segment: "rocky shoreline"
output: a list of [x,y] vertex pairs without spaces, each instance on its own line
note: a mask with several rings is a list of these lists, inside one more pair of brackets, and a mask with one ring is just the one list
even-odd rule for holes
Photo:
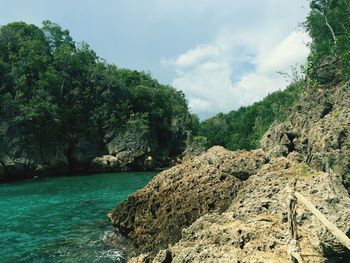
[[[286,123],[273,125],[262,140],[260,150],[231,152],[221,147],[214,147],[197,157],[188,158],[181,164],[159,174],[144,188],[132,195],[108,214],[114,228],[115,236],[123,237],[136,252],[129,255],[129,262],[285,262],[289,262],[287,251],[287,224],[286,189],[290,180],[295,177],[298,181],[297,190],[312,202],[345,233],[350,237],[350,198],[345,186],[350,172],[350,111],[346,105],[350,105],[349,85],[344,85],[329,89],[310,89],[295,107]],[[299,204],[297,217],[302,252],[306,262],[345,262],[350,259],[350,254],[317,220],[309,211]]]
[[10,153],[2,157],[0,161],[0,182],[18,181],[19,180],[37,178],[44,176],[57,176],[71,174],[84,174],[106,172],[141,171],[148,171],[161,170],[174,165],[177,156],[170,157],[165,155],[161,155],[151,152],[150,148],[147,141],[143,139],[142,134],[130,132],[118,135],[106,146],[107,150],[102,150],[98,151],[93,148],[86,150],[82,143],[77,146],[75,150],[71,154],[66,153],[67,149],[62,149],[54,154],[48,162],[43,163],[41,158],[34,154],[30,156],[20,156],[26,154],[25,150],[19,156]]

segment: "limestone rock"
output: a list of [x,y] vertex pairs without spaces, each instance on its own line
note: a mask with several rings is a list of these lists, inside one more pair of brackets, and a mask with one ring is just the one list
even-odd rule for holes
[[136,166],[138,165],[142,165],[143,160],[145,159],[149,149],[147,140],[145,138],[144,134],[136,129],[139,127],[133,127],[121,133],[114,137],[114,138],[107,146],[109,154],[114,156],[119,159],[122,166],[126,166],[130,165],[134,162],[140,157],[144,157],[140,164],[132,164]]
[[118,170],[120,168],[120,164],[118,160],[115,156],[107,155],[103,155],[105,156],[94,158],[91,164],[92,169],[95,171],[103,171],[105,172]]
[[24,174],[28,177],[32,177],[36,175],[39,171],[37,170],[38,166],[35,163],[35,162],[29,159],[25,158],[11,158],[7,157],[2,160],[2,164],[6,167],[6,173],[15,178],[16,177],[22,175],[20,174]]
[[159,174],[144,188],[132,195],[108,215],[116,231],[132,240],[140,253],[156,252],[160,249],[165,249],[168,244],[173,244],[181,238],[181,230],[191,225],[196,219],[205,214],[213,211],[222,212],[226,210],[246,179],[258,171],[260,167],[268,161],[262,151],[251,151],[232,152],[220,147],[213,147],[201,155],[186,161],[181,164]]
[[152,158],[149,151],[148,143],[142,131],[138,131],[137,127],[129,127],[129,128],[115,135],[114,137],[107,145],[108,153],[110,154],[97,157],[93,159],[90,166],[92,167],[93,171],[98,172],[123,171],[132,169],[133,170],[143,170],[152,168]]
[[[300,100],[285,123],[274,123],[261,141],[262,150],[231,152],[220,147],[214,147],[198,157],[190,157],[181,164],[158,175],[143,189],[118,206],[109,216],[116,231],[132,240],[140,256],[132,258],[129,262],[241,262],[290,262],[287,255],[288,232],[287,227],[287,186],[291,179],[298,178],[297,190],[317,207],[328,219],[334,223],[346,234],[350,237],[350,197],[343,184],[345,178],[350,177],[350,84],[336,86],[327,80],[327,85],[309,88]],[[297,209],[298,230],[301,249],[305,262],[349,262],[350,254],[307,208],[299,203]]]
[[345,179],[350,176],[350,107],[350,89],[349,84],[342,86],[335,86],[331,89],[321,88],[308,90],[306,94],[297,105],[286,123],[273,125],[263,138],[261,143],[262,149],[266,151],[270,157],[291,155],[289,156],[305,162],[315,169],[322,171],[327,171],[331,168]]
[[[303,164],[294,163],[283,158],[274,160],[272,164],[265,165],[257,174],[252,176],[246,181],[229,208],[225,213],[215,213],[204,215],[190,226],[182,231],[182,237],[180,241],[168,249],[168,253],[171,257],[173,263],[182,262],[266,262],[277,263],[290,262],[287,255],[287,243],[288,233],[286,216],[287,212],[287,196],[286,187],[291,178],[298,178],[297,190],[317,206],[328,219],[336,223],[338,227],[346,233],[349,233],[350,225],[350,198],[336,175],[313,171]],[[297,210],[298,216],[298,229],[302,252],[305,262],[312,262],[316,263],[327,262],[332,258],[336,263],[340,258],[350,257],[349,253],[322,225],[303,205],[298,204]],[[147,256],[143,255],[143,262],[160,263],[158,255],[151,261],[146,261]]]

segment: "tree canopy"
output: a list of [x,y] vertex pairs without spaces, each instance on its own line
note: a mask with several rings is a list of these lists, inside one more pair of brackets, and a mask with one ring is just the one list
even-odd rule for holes
[[243,149],[253,149],[258,148],[260,144],[260,140],[270,126],[275,121],[281,121],[285,120],[291,107],[297,100],[301,91],[304,86],[304,80],[297,80],[290,85],[285,91],[277,91],[269,95],[261,101],[255,103],[250,106],[242,107],[237,110],[232,111],[227,114],[221,113],[211,118],[200,123],[198,130],[197,135],[206,137],[208,146],[219,145],[223,146],[228,149],[234,150]]
[[316,71],[326,63],[331,64],[327,70],[335,71],[339,71],[338,77],[342,80],[350,80],[350,2],[347,0],[310,0],[310,6],[311,10],[304,25],[312,38],[311,49],[311,53],[308,60],[308,74],[315,79],[319,78],[319,77]]

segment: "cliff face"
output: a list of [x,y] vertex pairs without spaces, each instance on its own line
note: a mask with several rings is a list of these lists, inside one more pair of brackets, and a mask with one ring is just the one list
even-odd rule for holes
[[150,143],[147,138],[136,126],[132,129],[118,133],[114,136],[110,143],[98,143],[99,138],[85,138],[83,135],[72,147],[56,138],[50,138],[49,142],[52,146],[45,145],[48,149],[43,156],[28,140],[25,136],[13,135],[13,137],[7,135],[7,146],[0,149],[0,180],[14,180],[28,178],[35,176],[56,174],[59,175],[70,173],[87,172],[105,172],[135,170],[147,170],[152,169],[156,166],[169,165],[170,160],[169,154],[164,154],[169,160],[164,161],[154,158],[153,154],[158,154],[150,151]]
[[149,168],[146,163],[147,155],[147,149],[150,147],[148,141],[143,139],[143,135],[134,131],[133,132],[121,133],[114,138],[110,144],[106,145],[102,145],[96,142],[97,138],[85,138],[83,135],[72,147],[56,138],[51,138],[48,142],[52,147],[46,146],[48,149],[43,156],[28,140],[25,136],[8,136],[7,147],[0,149],[0,152],[3,174],[0,170],[0,180],[13,180],[26,178],[30,178],[37,175],[54,174],[66,174],[70,172],[86,172],[90,171],[99,172],[117,171],[133,169],[143,170]]
[[184,151],[187,132],[194,129],[198,120],[190,112],[183,93],[168,85],[162,85],[148,73],[120,68],[103,60],[87,45],[78,45],[69,34],[69,31],[50,21],[44,21],[42,27],[22,22],[15,22],[0,26],[0,160],[1,166],[0,181],[30,178],[34,176],[99,171],[141,170],[156,166],[167,166]]
[[[289,262],[287,254],[287,196],[286,187],[292,178],[298,178],[297,190],[311,201],[346,234],[350,235],[350,198],[342,183],[349,173],[349,162],[350,158],[349,145],[350,113],[348,108],[350,95],[349,87],[345,85],[328,89],[310,89],[296,106],[287,122],[273,125],[262,140],[262,150],[231,152],[220,147],[215,147],[202,154],[156,176],[146,187],[130,197],[111,212],[109,216],[117,234],[125,237],[134,244],[137,257],[132,258],[129,262]],[[299,204],[297,214],[302,253],[306,262],[338,262],[343,258],[349,258],[349,253],[318,221],[309,211]]]
[[270,157],[283,156],[299,161],[304,162],[319,171],[329,171],[330,167],[336,173],[342,176],[345,182],[350,175],[350,91],[349,83],[332,87],[327,89],[321,88],[308,90],[295,107],[290,117],[288,122],[281,124],[276,124],[270,129],[262,140],[261,144],[262,148]]

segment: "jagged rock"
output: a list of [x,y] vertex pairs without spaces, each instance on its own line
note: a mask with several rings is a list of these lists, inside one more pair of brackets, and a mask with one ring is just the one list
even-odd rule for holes
[[117,157],[120,156],[119,160],[120,159],[125,159],[125,162],[132,162],[136,158],[145,154],[148,150],[148,142],[145,137],[143,133],[138,130],[138,127],[132,127],[125,131],[116,135],[112,141],[108,143],[107,147],[109,154]]
[[322,63],[318,66],[315,73],[316,73],[316,77],[320,82],[320,83],[325,85],[335,83],[339,81],[339,78],[341,73],[339,63],[339,58],[338,58],[334,56],[328,56],[323,59]]
[[[338,227],[346,233],[350,230],[350,199],[339,178],[334,174],[328,174],[314,171],[302,164],[294,163],[284,158],[276,159],[270,164],[264,166],[257,174],[252,176],[246,181],[229,208],[224,214],[217,213],[207,214],[200,218],[189,227],[182,230],[182,237],[180,241],[168,249],[168,253],[172,258],[172,263],[183,262],[266,262],[277,263],[290,262],[287,255],[287,246],[288,230],[286,217],[287,211],[287,191],[286,187],[291,178],[298,178],[297,190],[318,207],[327,218],[336,223]],[[305,262],[328,262],[332,257],[335,263],[342,257],[349,257],[349,251],[341,245],[303,205],[298,204],[297,211],[298,215],[298,228],[302,254]],[[144,254],[142,258],[132,259],[131,262],[147,262],[160,263],[157,255],[152,261]]]
[[152,166],[152,158],[150,155],[149,150],[148,143],[142,131],[141,132],[137,130],[137,127],[132,127],[122,132],[118,133],[111,142],[107,144],[107,148],[109,153],[110,154],[99,157],[94,158],[90,165],[94,171],[122,171],[131,169],[135,170],[151,168]]
[[279,157],[286,156],[294,150],[294,140],[299,136],[296,132],[292,130],[289,123],[274,123],[265,135],[261,142],[261,147],[271,158],[275,157]]
[[154,259],[154,261],[161,263],[171,263],[173,259],[170,250],[166,249],[167,250],[162,250],[158,253]]
[[34,176],[49,173],[54,174],[59,173],[63,173],[68,171],[68,163],[66,158],[64,154],[65,148],[63,147],[58,147],[56,151],[52,152],[45,152],[41,154],[28,143],[24,143],[24,141],[14,141],[8,140],[6,147],[0,149],[0,161],[5,172],[4,177],[7,180],[14,180],[18,179],[31,178]]
[[183,154],[183,158],[186,159],[199,155],[206,151],[208,143],[207,138],[203,136],[195,136],[191,139],[189,139],[187,145],[186,149]]
[[27,178],[28,177],[32,177],[36,175],[40,172],[40,166],[37,166],[32,160],[25,158],[11,158],[7,157],[2,160],[3,166],[6,167],[6,176],[10,175],[12,177],[16,177],[25,174]]
[[213,211],[222,212],[226,210],[246,179],[258,171],[260,167],[268,161],[262,151],[249,151],[232,152],[218,146],[210,149],[205,153],[161,173],[152,180],[146,187],[132,195],[109,214],[110,219],[116,232],[128,237],[134,242],[135,246],[140,253],[153,252],[166,248],[168,244],[173,244],[181,238],[181,230],[190,225],[200,216]]
[[[231,152],[219,147],[214,147],[202,155],[185,160],[183,164],[161,173],[148,185],[112,211],[109,216],[116,231],[132,240],[140,256],[132,258],[130,262],[195,262],[290,262],[287,255],[287,185],[292,178],[298,178],[297,190],[315,205],[329,220],[333,222],[350,237],[350,198],[341,181],[350,175],[350,89],[349,84],[331,87],[329,82],[327,87],[309,88],[294,109],[286,123],[275,123],[266,134],[261,142],[262,150]],[[299,204],[297,210],[298,231],[302,253],[306,262],[349,262],[350,254],[307,208]]]
[[270,157],[277,156],[284,156],[289,155],[293,158],[297,156],[300,161],[304,161],[312,167],[320,171],[328,171],[330,167],[337,173],[341,175],[344,179],[350,175],[350,107],[350,86],[347,84],[343,86],[334,86],[333,89],[315,88],[309,90],[296,106],[287,123],[273,125],[263,138],[261,143],[262,149],[266,151]]

